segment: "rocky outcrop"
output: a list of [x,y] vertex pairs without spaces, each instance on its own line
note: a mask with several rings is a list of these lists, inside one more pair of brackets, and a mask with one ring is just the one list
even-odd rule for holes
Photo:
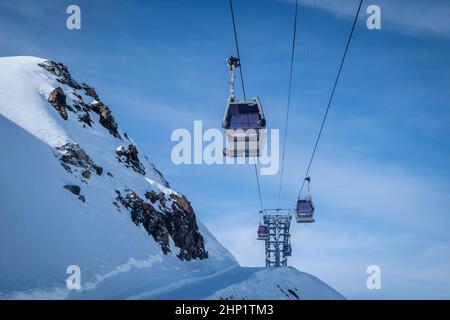
[[117,147],[116,152],[117,158],[119,162],[123,163],[126,167],[131,168],[135,171],[143,175],[145,175],[145,168],[139,159],[138,154],[139,153],[135,145],[130,144],[127,148],[126,148],[122,146]]
[[77,185],[65,185],[62,187],[68,190],[75,195],[79,197],[77,198],[83,202],[85,202],[85,198],[84,196],[80,194],[82,188]]
[[198,258],[202,259],[208,257],[208,254],[204,246],[204,241],[199,231],[194,211],[188,200],[182,195],[171,194],[170,196],[173,201],[171,203],[171,210],[166,213],[167,228],[176,246],[180,248],[178,256],[181,259],[188,260]]
[[82,89],[81,85],[76,82],[72,77],[68,70],[68,67],[60,63],[55,62],[51,61],[46,61],[37,65],[45,69],[51,73],[56,76],[56,80],[62,84],[66,84],[75,89]]
[[54,148],[59,152],[55,155],[59,158],[60,162],[64,169],[71,173],[82,172],[83,177],[84,176],[88,175],[84,172],[88,171],[91,173],[95,172],[98,175],[102,175],[103,171],[103,168],[95,164],[93,161],[79,145],[71,142],[67,142],[67,143],[59,147]]
[[85,95],[92,97],[97,100],[99,100],[99,98],[96,92],[96,89],[90,86],[85,83],[82,83],[81,85],[85,92]]
[[[85,83],[80,84],[73,79],[67,67],[63,64],[51,61],[46,61],[37,65],[52,73],[61,84],[66,84],[74,90],[70,93],[73,95],[73,106],[68,105],[66,102],[66,96],[61,88],[59,87],[53,90],[49,97],[49,101],[66,121],[68,117],[67,110],[72,111],[75,113],[82,111],[82,115],[78,115],[78,120],[83,123],[84,127],[92,127],[93,122],[89,114],[92,111],[99,115],[99,123],[108,130],[110,134],[117,138],[121,139],[118,129],[118,126],[109,107],[102,102],[94,88]],[[83,90],[85,95],[94,99],[90,104],[85,102],[82,95],[76,90]]]
[[[191,206],[185,197],[172,194],[168,197],[162,193],[157,194],[153,191],[147,192],[145,197],[151,201],[147,202],[130,189],[126,189],[123,193],[116,190],[117,195],[115,204],[119,209],[119,204],[130,211],[132,221],[137,225],[142,225],[145,229],[161,247],[164,254],[171,252],[169,239],[172,238],[174,243],[180,250],[177,255],[181,260],[204,259],[209,257],[204,245],[204,240],[198,229],[195,214]],[[158,210],[155,209],[154,204],[158,204]]]
[[120,191],[116,190],[117,195],[116,200],[124,207],[130,211],[131,215],[131,219],[137,226],[142,225],[145,229],[161,247],[164,254],[171,252],[169,241],[169,234],[165,224],[165,218],[163,214],[155,210],[151,204],[146,203],[133,191],[126,188],[124,196]]
[[81,191],[81,188],[79,186],[75,185],[64,185],[63,187],[71,192],[75,195],[79,195]]
[[66,96],[63,91],[61,87],[56,87],[50,94],[48,98],[48,100],[52,105],[59,113],[64,120],[67,120],[68,116],[67,110],[68,108],[66,100]]
[[170,188],[170,186],[168,182],[164,177],[162,173],[152,164],[152,167],[157,176],[159,177],[165,187]]
[[[144,156],[141,160],[138,149],[125,132],[123,140],[119,132],[118,125],[114,118],[110,109],[100,98],[96,89],[85,83],[77,83],[70,74],[67,67],[60,63],[46,61],[38,65],[54,75],[59,83],[68,85],[56,88],[49,93],[48,101],[56,109],[63,119],[70,120],[75,119],[81,123],[84,128],[103,131],[102,126],[110,134],[121,141],[128,141],[123,145],[119,145],[112,157],[116,157],[117,161],[126,167],[144,176],[148,172],[156,178],[155,189],[140,195],[133,191],[131,186],[123,186],[123,189],[116,190],[114,204],[120,212],[127,211],[133,223],[144,228],[147,232],[160,246],[164,254],[178,250],[177,257],[182,260],[204,259],[208,258],[208,253],[205,248],[204,240],[199,230],[194,211],[187,199],[183,196],[165,189],[170,187],[160,171]],[[55,147],[55,155],[64,169],[83,184],[89,184],[94,180],[96,175],[103,175],[103,169],[75,142],[69,141],[62,145]],[[67,184],[62,186],[83,201],[87,201],[81,193],[81,187],[76,184]],[[108,179],[115,179],[113,173],[108,170],[107,175]],[[148,161],[145,168],[143,162],[144,158]]]
[[86,125],[90,127],[92,127],[93,122],[90,117],[89,115],[90,114],[86,112],[85,114],[79,116],[78,119],[79,121],[84,123],[85,125],[83,126],[87,126]]
[[78,111],[82,111],[88,114],[90,112],[91,108],[88,104],[84,102],[83,98],[79,95],[75,93],[72,93],[76,99],[74,101],[74,108]]
[[157,193],[153,190],[145,193],[145,198],[149,200],[150,200],[151,203],[154,204],[159,201],[161,201],[165,199],[165,197],[164,193]]
[[82,176],[86,179],[89,179],[91,176],[91,172],[88,170],[86,170],[82,172]]
[[108,106],[104,105],[101,101],[97,100],[94,100],[91,104],[91,106],[92,110],[100,116],[100,120],[99,121],[102,126],[109,130],[110,134],[111,134],[115,137],[119,138],[120,136],[118,132],[118,126]]

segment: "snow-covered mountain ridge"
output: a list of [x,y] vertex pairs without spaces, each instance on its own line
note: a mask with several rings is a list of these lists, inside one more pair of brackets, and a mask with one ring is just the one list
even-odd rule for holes
[[[163,175],[118,125],[109,107],[92,86],[74,80],[65,65],[34,57],[0,57],[0,145],[2,152],[0,159],[0,259],[0,298],[137,298],[141,299],[176,298],[250,299],[255,298],[341,298],[339,294],[319,280],[292,268],[274,270],[261,268],[242,268],[231,255],[197,219],[193,208],[186,197],[172,189]],[[80,266],[82,287],[81,291],[69,291],[65,286],[66,270],[69,265]],[[260,280],[269,276],[272,280],[266,285]],[[313,284],[308,290],[308,280]]]

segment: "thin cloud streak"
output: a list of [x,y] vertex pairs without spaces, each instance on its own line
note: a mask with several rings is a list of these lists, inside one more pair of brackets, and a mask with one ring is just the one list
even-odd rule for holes
[[[410,1],[406,0],[388,1],[379,0],[375,3],[365,3],[360,15],[367,18],[366,8],[371,4],[379,5],[381,9],[382,21],[382,29],[393,30],[411,36],[425,37],[430,36],[434,36],[446,38],[450,38],[450,23],[448,23],[448,17],[450,14],[450,3],[447,1],[432,1],[432,6],[429,1]],[[357,1],[315,0],[301,0],[302,5],[327,11],[339,17],[349,18],[354,16]],[[278,0],[285,2],[293,0]]]

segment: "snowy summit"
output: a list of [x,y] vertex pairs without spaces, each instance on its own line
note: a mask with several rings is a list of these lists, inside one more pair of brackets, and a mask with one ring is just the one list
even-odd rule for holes
[[[93,86],[74,80],[65,65],[35,57],[0,57],[0,144],[2,151],[0,159],[0,177],[2,185],[0,196],[0,299],[234,299],[342,299],[340,294],[317,278],[292,268],[245,268],[240,266],[235,259],[196,218],[195,211],[186,197],[172,189],[164,176],[117,123],[110,108]],[[70,290],[66,283],[68,266],[79,266],[81,289]]]

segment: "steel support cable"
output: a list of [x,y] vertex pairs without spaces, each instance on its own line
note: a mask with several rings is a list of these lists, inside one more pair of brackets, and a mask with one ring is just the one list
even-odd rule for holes
[[[237,58],[239,59],[240,65],[239,69],[240,73],[241,83],[244,99],[246,102],[246,95],[244,81],[243,73],[242,68],[242,64],[240,59],[240,55],[238,39],[234,12],[232,0],[229,0],[231,15],[233,28],[235,44],[236,48]],[[256,161],[255,160],[254,167],[257,185],[259,199],[261,210],[263,210],[263,203],[262,198],[261,189],[258,172],[257,169]]]
[[[309,70],[309,64],[311,52],[311,34],[314,27],[314,23],[315,21],[313,17],[309,17],[308,27],[306,33],[306,37],[304,42],[304,46],[302,46],[306,48],[306,55],[304,59],[302,59],[302,66],[300,74],[303,75],[303,80],[301,75],[300,78],[298,91],[303,92],[305,85],[305,80]],[[299,101],[298,107],[294,109],[297,113],[293,114],[294,118],[293,123],[295,124],[299,124],[301,119],[301,109],[302,105]],[[293,166],[291,165],[295,158],[294,152],[290,152],[287,160],[285,165],[286,167],[285,171],[286,171]],[[294,141],[299,141],[299,137],[298,135],[300,131],[294,132]],[[311,8],[313,12],[316,8],[316,4],[317,0],[313,0]]]
[[[232,0],[229,0],[231,15],[233,28],[235,44],[237,56],[240,62],[240,53],[238,41],[236,25],[235,21],[235,17],[234,12]],[[242,68],[242,64],[240,63],[239,71],[240,71],[241,84],[244,98],[245,101],[246,99],[246,95],[244,81]]]
[[317,149],[322,133],[332,102],[338,82],[342,71],[343,67],[347,54],[351,41],[359,15],[363,0],[359,0],[359,4],[353,23],[347,42],[344,53],[341,59],[340,65],[333,87],[331,94],[329,98],[325,113],[318,134],[307,168],[298,196],[299,198],[304,187],[307,176],[308,177],[311,166],[313,161],[316,154]]
[[283,179],[284,169],[285,156],[287,140],[288,132],[289,116],[291,97],[292,88],[293,68],[295,51],[296,37],[297,24],[298,10],[298,0],[295,0],[295,10],[293,31],[291,52],[290,59],[290,64],[289,81],[287,102],[285,124],[285,131],[283,145],[281,167],[280,179],[278,191],[277,206],[278,207],[281,195],[281,191]]

